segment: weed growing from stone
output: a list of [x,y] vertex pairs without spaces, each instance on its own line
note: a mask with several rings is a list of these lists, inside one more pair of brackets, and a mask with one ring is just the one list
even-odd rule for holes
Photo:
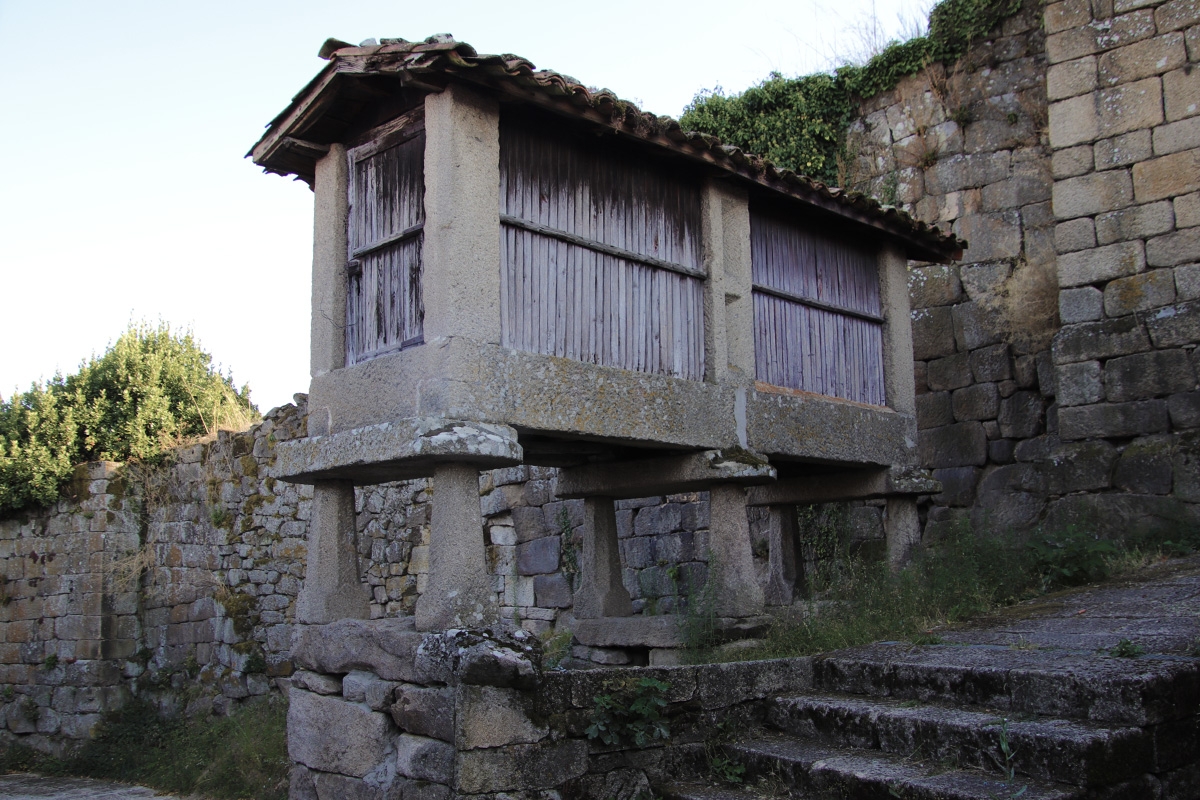
[[918,553],[907,567],[894,574],[885,563],[865,561],[844,550],[840,556],[817,560],[817,572],[809,583],[816,589],[805,618],[775,625],[762,646],[741,652],[741,658],[763,658],[808,655],[890,638],[930,644],[940,641],[933,631],[938,625],[965,619],[1028,596],[1038,582],[1030,573],[1022,551],[987,537],[980,537],[963,530],[927,550]]
[[563,659],[570,655],[574,633],[568,629],[549,629],[542,636],[543,658],[543,664],[546,669],[555,669]]
[[725,743],[737,740],[746,730],[745,724],[733,717],[726,717],[711,728],[704,741],[705,756],[710,777],[713,781],[730,785],[742,784],[746,767],[726,755],[723,747]]
[[586,730],[589,739],[599,739],[607,745],[632,744],[638,747],[644,747],[656,740],[665,740],[670,738],[669,727],[661,712],[667,704],[666,697],[670,685],[653,678],[645,677],[630,686],[624,686],[611,693],[598,695],[593,698],[595,704],[591,716],[591,723]]
[[[1015,784],[1016,776],[1015,761],[1017,750],[1012,746],[1008,730],[1009,720],[1003,717],[999,722],[999,756],[991,755],[1004,777],[1005,782],[1008,786],[1008,791],[1003,800],[1015,800],[1025,794],[1028,789],[1027,785],[1016,789]],[[997,800],[1001,800],[998,796],[992,795]]]
[[85,743],[77,752],[64,758],[53,758],[16,743],[0,754],[0,771],[31,771],[45,774],[84,776],[146,785],[170,792],[230,800],[251,797],[263,800],[283,800],[287,797],[290,766],[286,742],[286,702],[280,697],[265,697],[244,705],[228,718],[207,717],[203,719],[163,718],[149,701],[137,698],[104,718],[96,738]]
[[711,776],[719,782],[734,785],[742,783],[745,767],[733,760],[720,755],[710,757],[708,765]]
[[565,505],[560,510],[558,516],[559,531],[561,536],[562,574],[573,587],[575,579],[579,572],[579,558],[578,549],[569,511]]
[[914,645],[923,646],[939,645],[944,643],[943,637],[932,631],[921,631],[911,637],[910,640]]
[[1121,658],[1138,658],[1146,653],[1145,649],[1126,638],[1122,638],[1115,646],[1107,651],[1111,656]]

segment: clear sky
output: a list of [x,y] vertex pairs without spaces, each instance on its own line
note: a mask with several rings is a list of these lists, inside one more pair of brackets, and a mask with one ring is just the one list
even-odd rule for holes
[[264,412],[307,389],[312,194],[303,183],[265,174],[243,157],[268,123],[324,64],[315,54],[327,36],[355,43],[370,37],[421,38],[446,31],[482,52],[512,52],[592,85],[605,87],[655,113],[677,116],[699,90],[720,86],[732,94],[760,81],[772,71],[802,75],[863,52],[865,40],[892,38],[928,13],[929,0],[756,0],[672,3],[624,0],[522,4],[353,0],[208,0],[200,3],[118,0],[0,0],[0,39],[8,57],[0,88],[0,396],[61,371],[69,374],[90,354],[99,353],[134,320],[165,321],[192,332],[238,384],[249,382],[254,400]]

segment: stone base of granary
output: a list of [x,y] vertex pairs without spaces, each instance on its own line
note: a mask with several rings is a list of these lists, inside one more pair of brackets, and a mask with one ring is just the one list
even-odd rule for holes
[[[613,670],[543,670],[539,640],[523,632],[461,630],[418,632],[410,618],[344,621],[298,628],[293,644],[297,671],[291,680],[288,736],[293,769],[290,797],[294,800],[326,800],[350,798],[443,800],[466,796],[633,798],[666,779],[698,775],[703,766],[704,742],[718,718],[734,717],[748,723],[761,719],[763,697],[812,687],[811,659]],[[600,715],[597,698],[628,692],[653,678],[666,733],[645,743],[588,737]]]

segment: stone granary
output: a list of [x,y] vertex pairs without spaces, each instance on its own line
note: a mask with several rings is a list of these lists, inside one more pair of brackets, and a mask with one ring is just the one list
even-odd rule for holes
[[496,594],[487,568],[479,501],[479,469],[525,464],[559,467],[557,495],[586,500],[575,635],[584,645],[659,648],[675,637],[672,617],[634,616],[621,580],[613,500],[706,489],[711,497],[711,546],[717,615],[732,630],[761,614],[773,594],[791,599],[795,574],[790,514],[775,514],[769,585],[754,578],[746,507],[887,497],[885,529],[892,558],[900,558],[919,533],[914,496],[932,489],[917,469],[907,260],[944,261],[958,257],[965,243],[862,196],[833,189],[639,110],[630,104],[513,56],[483,55],[445,35],[417,43],[391,38],[356,46],[330,40],[320,52],[330,62],[275,119],[249,155],[267,171],[305,180],[316,194],[308,437],[280,445],[276,475],[315,487],[308,571],[297,619],[313,625],[369,615],[355,561],[354,486],[433,476],[429,583],[416,608],[417,630],[483,627],[497,622]]

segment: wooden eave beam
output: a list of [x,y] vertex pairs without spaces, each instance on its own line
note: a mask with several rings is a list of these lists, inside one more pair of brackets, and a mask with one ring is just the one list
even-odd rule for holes
[[268,168],[283,139],[294,137],[296,133],[304,128],[305,124],[328,109],[334,98],[334,93],[330,91],[338,75],[337,71],[330,69],[326,74],[314,83],[305,97],[295,103],[295,107],[257,142],[248,155],[255,163]]
[[[368,58],[360,57],[352,61],[340,59],[310,84],[307,91],[298,95],[290,111],[281,114],[268,133],[264,135],[248,154],[254,162],[270,172],[289,174],[287,166],[277,163],[287,147],[286,140],[305,141],[328,148],[328,143],[311,141],[304,138],[304,133],[332,110],[344,96],[347,79],[376,75],[387,75],[397,78],[402,86],[429,91],[442,91],[448,82],[440,74],[420,75],[407,72],[395,65],[368,63]],[[371,94],[382,95],[375,87],[362,87]]]

